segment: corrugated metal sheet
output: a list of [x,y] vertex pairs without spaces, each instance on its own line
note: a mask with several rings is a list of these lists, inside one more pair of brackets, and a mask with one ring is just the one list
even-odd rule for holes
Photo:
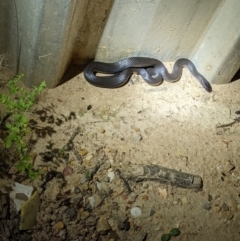
[[240,0],[185,0],[181,1],[171,0],[100,0],[96,1],[86,0],[53,0],[49,1],[45,0],[1,0],[0,5],[0,28],[1,34],[0,53],[8,53],[10,66],[16,72],[22,72],[26,74],[25,83],[30,86],[35,85],[45,78],[49,87],[55,87],[71,62],[78,64],[84,64],[93,59],[109,62],[132,56],[147,56],[156,58],[162,61],[175,61],[181,57],[189,58],[194,62],[200,72],[212,83],[220,84],[229,82],[240,67]]

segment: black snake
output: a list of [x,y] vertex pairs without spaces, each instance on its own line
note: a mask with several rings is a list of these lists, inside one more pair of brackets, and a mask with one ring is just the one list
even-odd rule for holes
[[[177,60],[174,65],[171,73],[170,74],[162,62],[156,59],[144,57],[130,57],[113,63],[93,62],[86,66],[84,70],[84,75],[86,80],[91,84],[95,86],[106,88],[115,88],[120,87],[127,83],[131,75],[134,73],[140,74],[145,81],[149,84],[155,86],[160,85],[164,80],[170,82],[174,82],[178,81],[181,77],[182,73],[182,68],[186,66],[191,73],[200,83],[204,87],[206,91],[211,92],[212,88],[210,84],[197,70],[194,65],[190,60],[183,58]],[[98,76],[97,73],[102,73],[110,75],[108,76]]]

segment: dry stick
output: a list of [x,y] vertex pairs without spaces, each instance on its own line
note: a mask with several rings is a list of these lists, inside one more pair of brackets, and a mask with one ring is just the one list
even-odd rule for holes
[[231,122],[226,124],[218,125],[217,124],[216,128],[222,128],[231,126],[235,124],[236,123],[240,122],[240,117],[239,117],[235,119],[233,119],[235,120]]
[[81,155],[79,155],[79,154],[74,148],[72,143],[74,138],[75,138],[77,134],[79,134],[81,129],[79,128],[81,127],[77,127],[74,131],[73,133],[66,144],[63,146],[61,150],[74,149],[72,150],[76,158],[79,162],[81,165],[83,161]]
[[88,176],[87,179],[89,181],[93,179],[94,173],[95,175],[102,164],[99,162],[97,162],[97,163],[91,171],[90,171]]
[[132,192],[131,188],[126,179],[121,175],[121,172],[118,168],[116,171],[119,177],[123,182],[125,186],[126,187],[129,194]]

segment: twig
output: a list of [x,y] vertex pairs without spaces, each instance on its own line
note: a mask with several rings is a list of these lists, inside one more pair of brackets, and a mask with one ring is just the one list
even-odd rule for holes
[[121,175],[121,172],[118,168],[116,171],[119,177],[123,182],[128,191],[129,195],[132,191],[130,185],[128,183],[125,178]]
[[220,125],[219,123],[216,127],[217,128],[222,128],[231,126],[235,124],[236,123],[240,122],[240,117],[237,118],[233,120],[235,121],[233,121],[229,123]]

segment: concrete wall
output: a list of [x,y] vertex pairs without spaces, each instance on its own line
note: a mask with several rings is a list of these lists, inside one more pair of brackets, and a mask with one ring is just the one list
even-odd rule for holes
[[229,82],[240,67],[240,0],[184,0],[180,1],[172,0],[100,0],[96,1],[86,0],[53,0],[49,1],[45,0],[1,0],[0,5],[0,28],[1,34],[0,53],[9,53],[9,64],[15,72],[22,72],[26,74],[25,83],[30,86],[37,84],[45,78],[49,87],[55,87],[71,62],[82,66],[93,59],[109,62],[132,56],[147,56],[157,58],[163,61],[175,61],[179,58],[184,57],[191,59],[202,74],[212,83],[220,84]]

